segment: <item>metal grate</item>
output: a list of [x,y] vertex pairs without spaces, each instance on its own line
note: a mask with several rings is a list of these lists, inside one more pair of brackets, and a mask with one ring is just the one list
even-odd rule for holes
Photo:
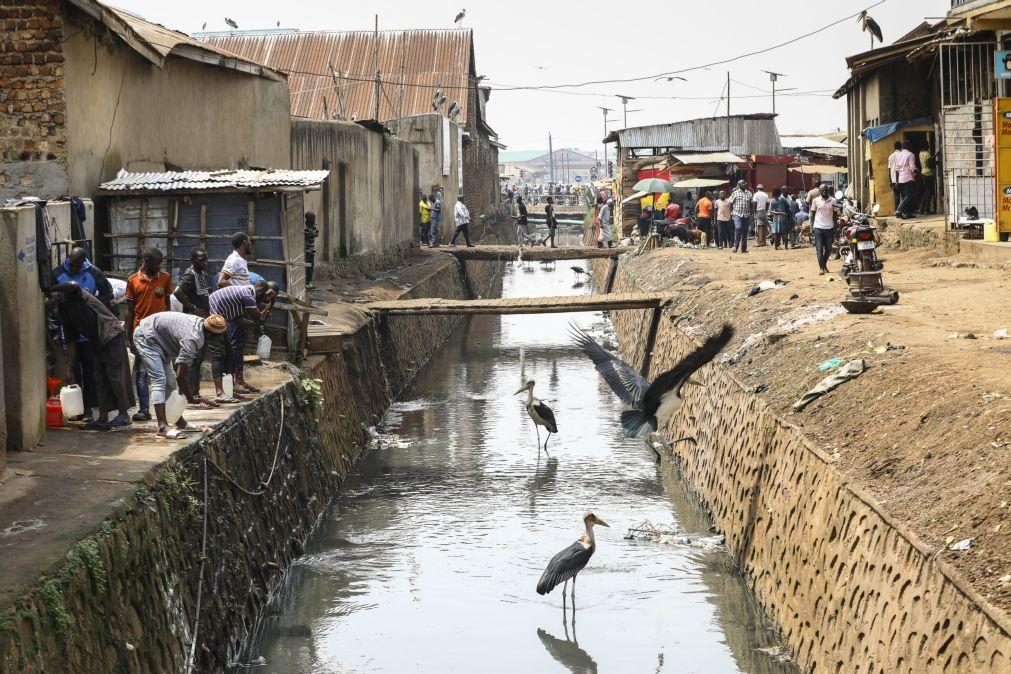
[[955,106],[991,100],[996,94],[996,83],[993,70],[993,62],[996,43],[991,42],[977,43],[948,43],[939,45],[939,55],[942,107]]

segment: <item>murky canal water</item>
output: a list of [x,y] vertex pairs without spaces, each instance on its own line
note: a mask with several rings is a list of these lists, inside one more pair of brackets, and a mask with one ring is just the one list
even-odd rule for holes
[[[675,477],[661,475],[643,441],[623,439],[618,421],[622,406],[566,334],[570,319],[600,338],[609,326],[600,314],[475,317],[454,338],[383,421],[384,444],[364,457],[315,536],[307,554],[295,564],[252,657],[263,655],[271,672],[558,672],[783,673],[795,671],[757,649],[778,644],[724,553],[623,540],[626,529],[644,520],[680,524],[690,531],[707,532],[708,524]],[[578,580],[575,611],[563,612],[560,588],[541,598],[534,587],[549,558],[582,534],[581,515],[589,509],[610,523],[611,529],[597,527],[598,550]],[[554,270],[509,268],[504,279],[505,296],[577,294],[568,262]],[[549,444],[550,458],[537,454],[535,432],[520,398],[511,395],[526,377],[537,380],[535,393],[554,409],[560,431]]]

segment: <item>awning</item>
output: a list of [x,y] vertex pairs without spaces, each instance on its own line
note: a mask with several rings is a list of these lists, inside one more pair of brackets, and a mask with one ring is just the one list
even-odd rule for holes
[[897,132],[902,128],[910,126],[929,124],[933,121],[931,117],[925,117],[914,119],[865,128],[862,135],[871,142],[877,142]]
[[842,173],[848,173],[848,169],[844,167],[829,165],[804,165],[802,166],[789,168],[789,171],[807,174],[811,174],[832,175]]
[[744,163],[747,161],[736,155],[729,152],[707,152],[703,153],[682,153],[674,154],[673,157],[680,162],[687,165],[710,164],[733,164]]
[[677,188],[697,188],[714,187],[726,184],[730,181],[728,180],[697,178],[690,178],[673,184],[672,187]]
[[644,192],[636,192],[621,201],[621,204],[629,203],[640,199],[648,195]]

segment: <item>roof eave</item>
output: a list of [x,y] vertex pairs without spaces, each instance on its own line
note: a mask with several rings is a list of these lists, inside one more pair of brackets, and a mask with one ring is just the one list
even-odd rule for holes
[[67,0],[67,2],[108,28],[115,33],[140,55],[159,68],[164,66],[164,58],[161,53],[151,47],[124,21],[113,12],[103,5],[92,0]]
[[201,63],[237,71],[275,81],[285,81],[286,77],[278,72],[261,65],[235,57],[229,57],[216,52],[191,45],[179,44],[171,50],[170,55],[182,57]]

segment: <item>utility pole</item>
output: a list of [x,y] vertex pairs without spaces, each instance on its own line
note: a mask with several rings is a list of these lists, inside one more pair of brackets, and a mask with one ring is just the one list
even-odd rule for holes
[[620,95],[616,96],[621,99],[623,106],[624,124],[624,128],[628,128],[627,117],[627,105],[630,100],[635,100],[635,97]]
[[374,118],[377,122],[380,121],[379,113],[380,103],[381,75],[379,65],[379,46],[378,23],[378,14],[375,14],[374,44],[375,83],[374,100],[374,108],[375,114]]
[[[613,109],[608,108],[601,106],[596,106],[603,111],[604,125],[604,139],[607,135],[607,118],[608,112],[613,111]],[[607,154],[606,143],[602,143],[603,147],[603,167],[605,174],[607,170]]]
[[731,84],[730,73],[728,70],[727,75],[727,83],[726,87],[727,91],[727,149],[728,153],[731,152],[731,123],[730,112],[731,90]]
[[776,113],[776,84],[779,76],[784,76],[783,74],[770,71],[762,71],[769,75],[772,87],[772,114],[775,115]]
[[553,152],[553,146],[551,133],[549,131],[549,185],[553,186],[555,181],[554,157]]

